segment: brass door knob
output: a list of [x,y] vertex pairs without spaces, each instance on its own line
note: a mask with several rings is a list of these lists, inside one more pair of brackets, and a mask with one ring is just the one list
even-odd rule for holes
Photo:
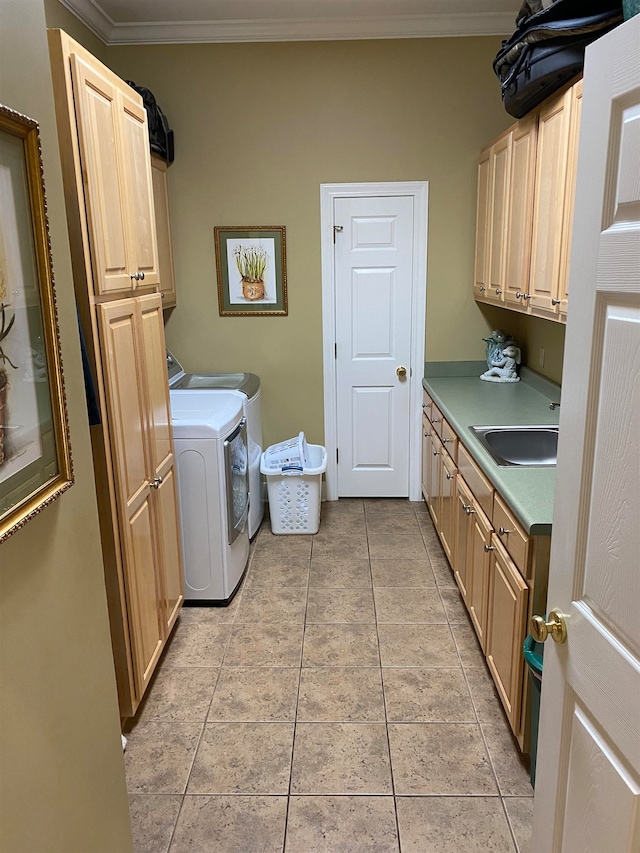
[[404,366],[400,366],[396,369],[396,373],[399,378],[403,378],[407,376],[407,371],[405,367]]
[[555,642],[561,644],[565,642],[567,638],[566,616],[557,610],[553,610],[549,612],[547,621],[543,616],[533,616],[530,622],[531,632],[535,640],[540,643],[545,642],[549,634]]

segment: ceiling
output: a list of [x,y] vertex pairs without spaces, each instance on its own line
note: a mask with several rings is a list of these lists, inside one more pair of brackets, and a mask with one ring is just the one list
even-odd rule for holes
[[521,0],[59,0],[106,44],[286,41],[432,37],[436,36],[509,35],[513,30]]

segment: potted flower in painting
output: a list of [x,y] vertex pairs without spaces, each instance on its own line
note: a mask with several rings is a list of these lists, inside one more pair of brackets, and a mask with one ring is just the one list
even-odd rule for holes
[[267,251],[261,246],[254,246],[244,247],[240,245],[234,251],[236,265],[241,277],[242,285],[242,294],[245,299],[252,301],[263,299],[265,295],[264,278],[268,257]]
[[0,465],[4,460],[4,443],[6,404],[8,385],[8,375],[6,367],[7,364],[16,370],[16,365],[14,365],[4,351],[2,345],[12,327],[15,320],[15,313],[8,319],[4,300],[6,297],[6,288],[3,276],[0,273]]

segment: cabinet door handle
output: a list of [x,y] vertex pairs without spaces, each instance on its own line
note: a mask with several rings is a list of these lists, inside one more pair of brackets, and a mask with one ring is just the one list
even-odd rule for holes
[[467,515],[469,515],[473,514],[477,511],[471,507],[473,506],[464,504],[462,506]]
[[433,456],[435,456],[439,455],[440,451],[436,450],[433,451]]
[[508,534],[513,531],[511,529],[507,529],[503,527],[499,527],[499,534],[502,535],[506,535]]
[[495,546],[486,545],[486,544],[482,547],[484,547],[484,551],[488,553],[489,552],[495,550]]
[[484,292],[486,291],[486,287],[484,286],[480,286],[479,288],[480,292]]
[[561,300],[552,298],[551,300],[551,304],[555,306],[561,303]]
[[496,295],[501,295],[503,291],[501,289],[497,288],[495,289]]
[[451,480],[453,479],[455,475],[448,473],[446,475],[447,480]]
[[430,421],[432,424],[433,425],[440,422],[441,420],[441,418],[435,418]]
[[522,293],[522,298],[526,300],[530,299],[531,297],[532,296],[528,293],[524,293],[523,295]]
[[158,476],[160,477],[155,477],[154,479],[149,481],[149,486],[150,484],[151,488],[158,489],[160,485],[163,481],[163,476]]

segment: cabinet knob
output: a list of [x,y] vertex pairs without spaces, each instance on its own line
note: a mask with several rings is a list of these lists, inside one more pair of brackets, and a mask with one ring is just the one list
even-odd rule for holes
[[523,293],[525,294],[522,294],[522,298],[526,300],[530,299],[531,297],[531,295],[527,293]]
[[516,291],[516,295],[515,293],[516,298],[521,299],[524,295],[525,294],[519,291]]
[[433,456],[435,456],[439,455],[440,451],[436,450],[433,451]]
[[484,292],[486,291],[486,287],[484,286],[480,286],[479,288],[480,292]]
[[559,305],[561,302],[561,300],[552,298],[551,300],[551,304],[555,306],[555,305]]
[[495,289],[496,295],[501,295],[503,291],[501,289],[497,288]]
[[439,422],[440,422],[441,419],[439,418],[433,418],[431,421],[432,425],[434,425]]
[[503,527],[499,527],[499,534],[502,535],[506,535],[513,531],[510,530],[512,529],[507,529]]
[[448,473],[446,475],[447,480],[453,480],[455,475]]
[[149,486],[150,484],[151,488],[158,489],[162,482],[163,482],[163,478],[164,477],[161,476],[157,477],[153,478],[155,479],[149,481]]
[[476,511],[471,505],[463,504],[462,506],[467,515],[470,515],[475,513]]
[[495,550],[495,546],[487,545],[485,543],[484,547],[484,551],[488,553],[489,552]]
[[145,274],[143,271],[139,271],[137,274],[140,281],[144,280],[145,276]]

